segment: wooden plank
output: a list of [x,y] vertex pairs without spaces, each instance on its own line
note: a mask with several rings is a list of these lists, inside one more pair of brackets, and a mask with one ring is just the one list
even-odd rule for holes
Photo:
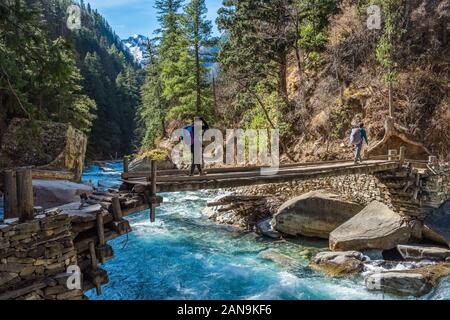
[[[251,166],[249,167],[236,167],[214,168],[204,169],[207,174],[225,173],[244,172],[249,171],[247,172],[259,171],[264,168],[271,168],[267,166]],[[306,167],[320,165],[330,164],[349,163],[354,163],[350,160],[335,160],[331,161],[319,161],[315,162],[293,163],[280,165],[280,169],[281,168]],[[187,175],[191,172],[188,170],[183,170],[173,169],[171,170],[158,170],[158,176],[160,177],[178,175]],[[151,173],[150,171],[143,171],[139,172],[130,172],[122,174],[122,179],[145,178],[150,177]],[[387,160],[387,156],[384,156],[383,160]]]
[[[213,168],[205,169],[205,173],[209,174],[226,173],[230,173],[252,171],[259,171],[264,168],[271,168],[268,166],[248,166],[246,167],[235,167]],[[350,163],[350,160],[334,160],[332,161],[309,162],[303,163],[296,163],[286,164],[280,165],[280,168],[304,167],[329,164]],[[173,169],[171,170],[158,170],[158,176],[160,177],[178,175],[188,175],[190,172],[190,170],[185,170]],[[151,177],[151,171],[147,171],[145,172],[130,172],[122,174],[122,179],[126,179],[141,178]],[[384,158],[387,159],[386,155]]]
[[[158,184],[166,183],[183,182],[197,182],[226,179],[235,179],[251,177],[259,177],[264,178],[259,171],[254,172],[231,173],[225,174],[212,174],[204,176],[182,176],[160,177],[158,179]],[[361,168],[369,168],[380,164],[366,164],[356,165],[352,162],[343,164],[335,165],[333,167],[327,166],[288,168],[283,168],[275,175],[279,176],[289,174],[303,173],[310,172],[314,172],[324,170],[336,170],[342,168],[349,168],[354,169]],[[130,180],[131,184],[135,180]]]
[[114,221],[118,221],[122,220],[123,216],[123,215],[119,198],[118,197],[114,197],[112,200],[112,208],[114,219]]
[[[171,183],[158,183],[158,192],[170,192],[189,191],[211,189],[229,188],[253,185],[257,185],[275,183],[279,183],[298,180],[297,181],[319,178],[329,176],[335,176],[345,174],[356,174],[371,173],[390,170],[398,168],[398,162],[382,164],[380,165],[349,167],[345,167],[322,170],[317,170],[312,172],[292,173],[280,175],[268,176],[260,176],[244,177],[232,179],[202,180],[204,181],[183,181]],[[136,186],[134,187],[138,189],[147,188],[144,185]]]
[[33,179],[48,180],[65,180],[74,181],[75,179],[75,175],[73,172],[69,171],[65,171],[61,170],[62,171],[54,170],[47,170],[33,169],[32,174]]

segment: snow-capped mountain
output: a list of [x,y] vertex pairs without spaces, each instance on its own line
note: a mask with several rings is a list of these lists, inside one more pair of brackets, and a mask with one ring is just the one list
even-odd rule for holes
[[122,40],[122,42],[125,48],[127,48],[134,57],[135,60],[139,65],[144,66],[148,60],[148,52],[147,50],[148,38],[142,35],[135,35],[128,38],[129,39]]

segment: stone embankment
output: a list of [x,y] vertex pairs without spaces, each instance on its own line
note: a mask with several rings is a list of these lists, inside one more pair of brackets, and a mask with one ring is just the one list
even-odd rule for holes
[[[128,222],[124,217],[134,212],[148,208],[148,204],[142,196],[126,192],[120,193],[111,190],[104,192],[94,192],[81,202],[80,200],[51,210],[36,212],[32,220],[21,222],[18,218],[8,219],[0,222],[0,300],[9,299],[23,299],[27,300],[38,299],[86,299],[84,292],[93,288],[100,294],[102,285],[108,282],[108,274],[97,265],[104,263],[113,257],[114,253],[107,241],[129,233],[131,228]],[[79,278],[80,286],[75,285]]]

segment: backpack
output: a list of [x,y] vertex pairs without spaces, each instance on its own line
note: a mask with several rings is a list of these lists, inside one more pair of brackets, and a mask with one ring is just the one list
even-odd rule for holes
[[183,128],[183,129],[188,131],[190,135],[191,139],[190,138],[190,142],[189,144],[187,140],[184,141],[184,142],[187,146],[191,146],[194,142],[194,126],[190,125],[191,126],[187,126]]
[[354,128],[351,133],[350,140],[351,144],[356,145],[361,144],[363,140],[362,133],[360,128]]

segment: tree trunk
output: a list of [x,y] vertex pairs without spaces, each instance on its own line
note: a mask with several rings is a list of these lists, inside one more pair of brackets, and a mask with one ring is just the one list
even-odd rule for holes
[[299,91],[300,95],[301,105],[304,106],[306,105],[306,95],[304,86],[303,75],[303,68],[302,55],[300,47],[297,44],[295,47],[295,52],[297,64],[297,69],[299,80]]
[[214,112],[216,113],[218,112],[217,103],[216,85],[215,75],[213,75],[212,82],[213,98],[214,108]]
[[196,64],[196,79],[197,93],[196,110],[197,114],[200,114],[201,110],[201,75],[200,56],[200,50],[198,42],[195,46]]
[[283,99],[288,102],[287,80],[287,56],[285,52],[284,52],[280,54],[279,64],[279,80],[278,78],[279,84],[279,90],[282,95]]
[[394,117],[393,99],[393,86],[392,81],[389,81],[388,87],[389,101],[389,115],[390,117]]

